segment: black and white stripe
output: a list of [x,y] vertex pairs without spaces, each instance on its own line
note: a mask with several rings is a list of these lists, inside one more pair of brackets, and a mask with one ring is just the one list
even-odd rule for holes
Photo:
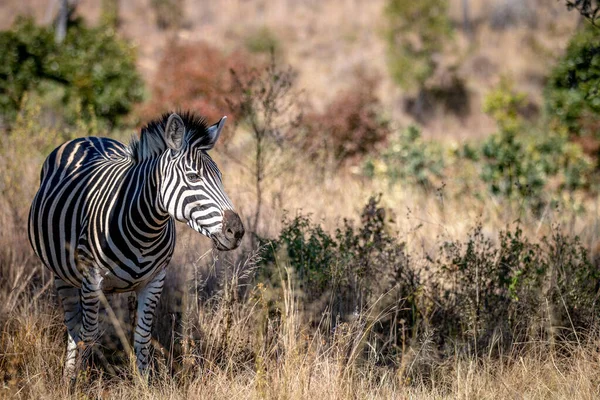
[[149,360],[150,333],[155,309],[162,290],[166,267],[172,256],[175,244],[175,220],[187,223],[191,228],[211,238],[219,250],[230,250],[238,246],[244,233],[242,224],[222,186],[221,173],[207,152],[214,146],[221,132],[225,118],[209,128],[202,119],[188,113],[167,115],[147,125],[142,131],[140,139],[136,139],[128,146],[111,139],[90,137],[72,140],[54,150],[43,164],[40,187],[31,206],[29,220],[29,237],[36,254],[55,275],[55,284],[65,312],[65,322],[69,336],[64,376],[74,378],[78,348],[88,349],[98,335],[98,311],[101,292],[136,291],[138,298],[137,321],[134,336],[134,345],[138,368],[144,373]]

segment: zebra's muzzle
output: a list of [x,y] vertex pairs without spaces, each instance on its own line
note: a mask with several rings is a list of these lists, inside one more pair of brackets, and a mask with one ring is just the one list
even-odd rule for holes
[[212,240],[215,246],[219,250],[234,250],[239,246],[245,233],[244,226],[238,214],[230,210],[225,210],[223,213],[223,221],[220,232],[216,232],[208,235]]
[[223,223],[221,232],[213,234],[211,237],[218,250],[232,250],[238,247],[240,244],[245,232],[242,222],[238,214],[230,210],[225,210],[223,214]]

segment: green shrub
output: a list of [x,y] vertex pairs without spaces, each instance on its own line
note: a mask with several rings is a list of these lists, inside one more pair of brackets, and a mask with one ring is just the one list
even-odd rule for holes
[[566,133],[549,129],[545,131],[534,131],[526,125],[520,111],[526,102],[526,95],[514,91],[509,81],[503,80],[500,85],[485,98],[484,110],[495,119],[499,131],[485,140],[481,149],[482,159],[482,169],[481,176],[493,194],[509,198],[528,199],[534,208],[541,206],[547,201],[547,184],[550,178],[558,178],[558,185],[556,189],[576,190],[587,186],[592,172],[592,165],[577,145],[569,142]]
[[[436,310],[431,322],[438,331],[442,341],[448,337],[460,339],[459,343],[467,343],[472,351],[488,349],[493,341],[497,341],[499,348],[508,348],[515,342],[550,336],[556,339],[591,328],[596,318],[597,308],[595,300],[600,281],[600,271],[597,265],[591,263],[587,252],[577,237],[566,236],[556,228],[551,236],[542,238],[539,243],[533,243],[524,236],[519,226],[500,232],[497,246],[483,232],[482,227],[478,224],[464,241],[452,241],[444,243],[440,249],[440,257],[436,262],[439,274],[433,296],[440,296],[436,301],[440,308]],[[532,332],[527,329],[538,326],[539,332]],[[559,327],[569,327],[562,333]]]
[[589,25],[584,29],[580,30],[571,39],[565,54],[555,67],[550,75],[546,89],[546,107],[550,116],[557,119],[571,134],[580,135],[590,134],[599,137],[598,130],[600,126],[600,37],[598,29]]
[[63,104],[67,104],[68,112],[73,119],[80,116],[76,110],[83,111],[83,117],[90,117],[89,109],[93,110],[93,114],[114,124],[119,117],[128,113],[136,103],[142,99],[143,89],[143,82],[135,67],[134,49],[128,43],[117,37],[113,30],[104,27],[88,28],[79,21],[69,27],[64,41],[60,44],[55,43],[52,28],[35,25],[33,20],[20,18],[10,30],[0,32],[0,52],[3,56],[3,61],[0,65],[0,110],[9,120],[15,116],[24,93],[31,90],[58,96]]
[[516,298],[511,284],[523,262],[535,261],[537,254],[522,236],[522,231],[518,228],[513,232],[501,232],[499,248],[495,247],[491,240],[483,234],[481,224],[470,232],[466,241],[448,241],[440,247],[440,258],[437,260],[440,286],[435,293],[441,297],[438,301],[442,308],[433,323],[440,329],[441,335],[460,339],[484,348],[489,344],[490,336],[495,332],[509,333],[515,320],[514,310],[510,307]]
[[[380,199],[372,197],[364,208],[361,217],[361,224],[355,227],[351,221],[345,220],[342,226],[337,228],[334,234],[329,234],[305,216],[298,216],[292,220],[284,220],[284,226],[278,238],[262,241],[267,250],[262,261],[260,279],[269,286],[278,287],[281,278],[275,267],[279,263],[286,263],[294,272],[297,287],[303,295],[304,312],[315,324],[324,322],[327,328],[348,320],[358,313],[366,311],[377,303],[380,309],[394,309],[396,318],[393,322],[390,318],[381,318],[379,329],[387,335],[400,329],[400,318],[412,322],[417,319],[416,295],[420,284],[417,273],[409,267],[409,259],[405,253],[404,246],[391,231],[385,209],[379,206]],[[322,320],[325,312],[328,316],[327,321]],[[384,336],[381,341],[391,345]],[[397,334],[396,340],[403,335]]]
[[431,188],[443,179],[445,164],[442,149],[433,143],[423,140],[419,128],[411,125],[391,138],[389,145],[378,157],[371,158],[364,163],[364,173],[369,177],[384,176],[393,183],[400,181],[417,185],[424,188]]
[[513,134],[506,132],[500,132],[489,137],[483,144],[482,151],[484,162],[481,177],[488,184],[490,191],[494,194],[509,197],[518,196],[526,198],[537,199],[541,194],[546,182],[546,176],[543,166],[530,158],[524,143]]
[[279,54],[282,50],[279,40],[273,31],[267,27],[264,26],[249,33],[245,40],[245,47],[249,52],[254,53]]
[[[419,346],[413,340],[425,332],[441,358],[451,357],[457,350],[475,355],[485,351],[490,355],[498,354],[532,340],[571,340],[573,336],[593,327],[597,322],[597,294],[600,287],[600,267],[593,263],[578,237],[567,236],[558,227],[537,242],[527,238],[518,224],[499,232],[497,240],[492,239],[479,223],[466,237],[441,242],[437,252],[429,249],[423,258],[416,260],[406,254],[404,245],[391,231],[386,209],[380,207],[378,198],[371,198],[363,210],[359,226],[347,220],[331,234],[305,216],[284,221],[284,227],[276,239],[262,240],[265,250],[259,269],[258,282],[277,293],[285,280],[291,280],[302,307],[302,315],[323,330],[324,338],[329,338],[341,324],[375,308],[378,318],[370,333],[371,344],[378,347],[378,356],[383,363],[397,363],[405,346]],[[275,315],[285,307],[280,293],[271,298],[270,310]],[[288,274],[282,273],[282,264],[287,267]]]
[[403,87],[407,89],[417,88],[421,89],[429,77],[433,74],[435,67],[434,54],[441,51],[444,43],[451,33],[451,24],[448,15],[448,0],[424,0],[420,1],[388,0],[385,8],[384,15],[387,21],[386,38],[388,46],[388,59],[390,72],[394,80]]

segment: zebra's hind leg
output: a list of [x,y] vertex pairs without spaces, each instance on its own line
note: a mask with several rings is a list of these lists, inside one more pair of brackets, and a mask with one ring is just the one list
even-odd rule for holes
[[67,328],[68,338],[66,356],[63,375],[65,380],[70,384],[74,382],[76,375],[77,344],[79,341],[79,335],[82,317],[80,299],[80,289],[72,286],[56,275],[54,281],[64,312],[64,321]]
[[136,358],[136,365],[141,375],[146,375],[150,354],[150,349],[151,333],[154,315],[163,287],[165,276],[165,269],[163,268],[143,287],[137,290],[137,318],[134,334],[134,347]]

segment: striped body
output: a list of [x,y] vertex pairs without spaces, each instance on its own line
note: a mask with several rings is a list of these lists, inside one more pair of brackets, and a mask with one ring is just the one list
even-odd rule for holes
[[168,264],[175,246],[175,223],[168,213],[157,211],[157,178],[159,159],[150,159],[134,166],[126,146],[113,140],[104,138],[82,138],[64,144],[52,152],[43,166],[40,189],[32,204],[29,231],[32,245],[44,264],[63,280],[73,286],[80,288],[83,280],[82,267],[93,264],[98,267],[103,278],[103,291],[129,291],[151,278],[160,266]]
[[134,334],[134,345],[138,369],[144,373],[149,361],[152,320],[164,284],[165,271],[175,248],[175,220],[187,223],[192,229],[211,238],[217,250],[230,250],[238,247],[244,234],[243,226],[222,186],[220,170],[206,152],[213,147],[220,134],[225,118],[209,128],[202,120],[189,113],[181,117],[176,114],[167,115],[143,128],[140,139],[127,146],[112,139],[91,137],[72,140],[55,149],[47,158],[42,168],[40,187],[31,206],[29,218],[29,239],[34,250],[41,260],[55,275],[55,284],[64,310],[68,336],[65,376],[73,381],[77,373],[76,359],[84,361],[98,334],[98,311],[102,293],[136,291],[138,299],[137,318]]

